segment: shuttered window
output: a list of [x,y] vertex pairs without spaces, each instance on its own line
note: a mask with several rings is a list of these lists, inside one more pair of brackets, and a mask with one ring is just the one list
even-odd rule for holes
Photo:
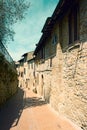
[[78,14],[79,8],[78,10],[78,5],[76,5],[72,8],[74,9],[71,9],[68,20],[69,26],[69,44],[71,44],[75,42],[73,41],[79,40],[79,36],[78,23]]

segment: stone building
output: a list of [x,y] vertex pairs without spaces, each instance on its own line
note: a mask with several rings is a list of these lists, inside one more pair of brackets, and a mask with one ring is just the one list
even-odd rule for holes
[[23,66],[24,62],[24,58],[21,59],[16,63],[16,67],[18,75],[18,76],[19,85],[17,86],[22,87],[23,85],[23,79],[24,67]]
[[33,58],[33,51],[31,52],[29,52],[22,55],[22,59],[21,59],[18,61],[19,63],[18,67],[17,65],[17,70],[19,77],[18,76],[19,80],[19,87],[26,87],[30,88],[30,84],[29,83],[31,74],[30,76],[30,74],[31,70],[30,72],[30,67],[29,66],[30,62]]
[[58,4],[51,17],[47,18],[46,22],[42,30],[42,35],[37,46],[36,47],[34,52],[35,58],[35,74],[37,93],[44,98],[48,102],[49,102],[52,107],[60,114],[66,117],[76,124],[82,128],[82,129],[87,130],[87,0],[60,0]]
[[28,65],[28,73],[29,77],[28,88],[33,91],[36,92],[35,79],[35,66],[34,57],[33,57],[27,61]]

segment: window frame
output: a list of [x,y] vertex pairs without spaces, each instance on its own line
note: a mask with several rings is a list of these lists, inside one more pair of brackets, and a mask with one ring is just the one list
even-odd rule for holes
[[24,68],[24,74],[26,74],[26,68]]
[[58,40],[58,35],[56,34],[55,33],[52,39],[52,44],[55,45],[57,44]]
[[77,4],[75,4],[74,7],[73,6],[69,13],[68,20],[69,34],[69,45],[72,45],[74,42],[79,40],[79,19],[78,21],[79,15],[79,5]]

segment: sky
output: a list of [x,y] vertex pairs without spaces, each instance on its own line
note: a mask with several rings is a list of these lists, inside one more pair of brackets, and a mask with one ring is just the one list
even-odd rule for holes
[[57,5],[59,0],[29,0],[31,4],[26,16],[23,20],[17,23],[13,26],[14,32],[15,30],[14,40],[9,43],[7,48],[14,61],[16,61],[20,60],[22,55],[27,52],[34,51],[37,43],[38,43],[42,34],[41,31],[44,25],[47,18],[48,17],[52,16],[54,10]]

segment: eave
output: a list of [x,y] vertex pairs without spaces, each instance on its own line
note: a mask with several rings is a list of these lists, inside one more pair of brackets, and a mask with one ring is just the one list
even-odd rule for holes
[[42,32],[43,33],[39,42],[36,47],[35,52],[34,50],[34,54],[35,56],[42,47],[43,47],[44,43],[44,42],[49,35],[50,35],[54,25],[56,21],[60,21],[66,14],[69,9],[73,7],[73,5],[79,0],[60,0],[54,11],[52,15],[52,17],[48,17],[43,27]]

